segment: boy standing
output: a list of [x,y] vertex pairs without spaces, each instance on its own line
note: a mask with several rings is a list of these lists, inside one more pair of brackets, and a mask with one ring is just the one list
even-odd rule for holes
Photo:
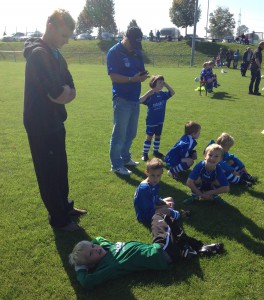
[[229,192],[229,185],[227,180],[225,176],[219,163],[222,159],[224,152],[223,148],[217,144],[211,144],[206,148],[204,153],[205,159],[197,164],[189,175],[186,185],[190,188],[192,192],[192,196],[182,201],[186,204],[190,204],[196,201],[201,199],[206,200],[213,200],[223,204],[225,204],[224,200],[217,194],[225,193]]
[[[144,161],[149,161],[148,153],[150,149],[153,136],[155,135],[153,151],[153,155],[158,158],[162,159],[164,155],[159,152],[160,140],[164,121],[165,117],[165,113],[167,100],[175,94],[174,90],[164,81],[164,77],[161,75],[155,75],[151,77],[149,85],[152,88],[147,93],[140,97],[140,103],[148,106],[147,116],[146,121],[146,139],[143,146],[142,159]],[[162,87],[166,87],[168,91],[162,91]]]
[[178,180],[179,178],[179,173],[188,169],[193,165],[195,159],[197,159],[197,154],[194,148],[197,144],[196,139],[198,139],[200,135],[201,126],[197,122],[190,121],[185,124],[185,133],[180,139],[167,154],[165,157],[165,162],[170,168],[167,174],[173,178],[173,179]]

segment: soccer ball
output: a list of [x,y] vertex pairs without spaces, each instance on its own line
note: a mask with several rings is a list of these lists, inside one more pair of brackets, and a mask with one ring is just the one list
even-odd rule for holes
[[195,82],[198,82],[199,80],[199,78],[197,76],[195,79]]
[[262,91],[264,91],[264,87],[263,86]]

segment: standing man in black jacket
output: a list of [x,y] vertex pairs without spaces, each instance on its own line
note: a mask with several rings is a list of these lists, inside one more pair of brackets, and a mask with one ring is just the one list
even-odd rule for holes
[[66,62],[60,53],[58,49],[67,43],[72,34],[75,27],[75,23],[70,14],[66,10],[58,9],[48,18],[46,25],[46,30],[42,38],[33,38],[26,41],[24,51],[24,55],[26,59],[24,103],[24,112],[23,119],[28,138],[37,179],[42,200],[49,214],[49,220],[50,224],[53,228],[67,231],[74,231],[82,228],[71,220],[71,216],[79,216],[85,214],[87,211],[74,208],[73,201],[68,200],[69,189],[68,184],[68,167],[65,141],[66,135],[64,122],[67,118],[67,114],[65,106],[75,98],[76,94],[74,83]]
[[260,42],[257,49],[254,52],[252,57],[250,66],[251,74],[251,79],[249,87],[249,94],[254,95],[260,96],[261,94],[259,91],[259,86],[261,79],[261,71],[262,55],[262,51],[264,48],[264,42]]

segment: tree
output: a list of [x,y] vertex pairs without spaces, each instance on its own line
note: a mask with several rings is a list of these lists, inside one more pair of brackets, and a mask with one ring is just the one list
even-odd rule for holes
[[[89,31],[91,27],[98,28],[98,37],[101,38],[101,34],[103,30],[117,35],[117,28],[114,17],[115,13],[113,0],[86,0],[86,4],[78,19],[77,28],[82,28],[83,31],[87,25],[87,29],[84,31]],[[80,20],[80,25],[79,23]]]
[[239,26],[238,25],[236,36],[240,36],[244,33],[245,33],[249,32],[249,28],[247,26],[243,25]]
[[[194,26],[195,3],[197,1],[193,0],[173,0],[172,5],[172,6],[169,10],[169,15],[172,23],[176,25],[178,27],[185,28],[185,37],[187,34],[187,27],[190,26]],[[201,12],[200,5],[197,10],[197,22],[199,21],[201,14]]]
[[87,33],[91,34],[93,30],[92,22],[91,21],[88,17],[85,11],[83,10],[80,14],[77,21],[76,28],[76,34],[84,33],[88,32]]
[[209,21],[210,25],[209,26],[208,32],[211,34],[212,38],[218,38],[222,39],[225,36],[229,35],[233,35],[235,24],[234,15],[230,13],[228,8],[217,7],[217,8],[214,12],[210,14]]

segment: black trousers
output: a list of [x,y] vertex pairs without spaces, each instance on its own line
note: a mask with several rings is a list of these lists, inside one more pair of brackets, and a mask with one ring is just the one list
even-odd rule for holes
[[178,261],[181,257],[180,253],[184,248],[187,245],[191,246],[194,250],[198,251],[203,245],[203,243],[194,238],[192,238],[186,235],[183,230],[179,225],[178,227],[177,221],[172,219],[169,214],[168,209],[163,206],[158,208],[152,219],[151,227],[153,238],[153,243],[159,243],[167,253],[173,262]]
[[[252,69],[251,72],[251,79],[249,87],[249,92],[252,93],[258,93],[259,91],[259,86],[261,79],[261,74],[260,70],[258,70]],[[254,91],[253,89],[254,87]]]
[[73,203],[68,202],[69,187],[68,184],[68,167],[66,149],[65,141],[66,135],[65,129],[64,127],[59,130],[48,135],[36,136],[28,135],[28,138],[37,179],[42,200],[49,214],[49,221],[51,226],[58,227],[63,227],[71,222],[68,212],[73,208]]

